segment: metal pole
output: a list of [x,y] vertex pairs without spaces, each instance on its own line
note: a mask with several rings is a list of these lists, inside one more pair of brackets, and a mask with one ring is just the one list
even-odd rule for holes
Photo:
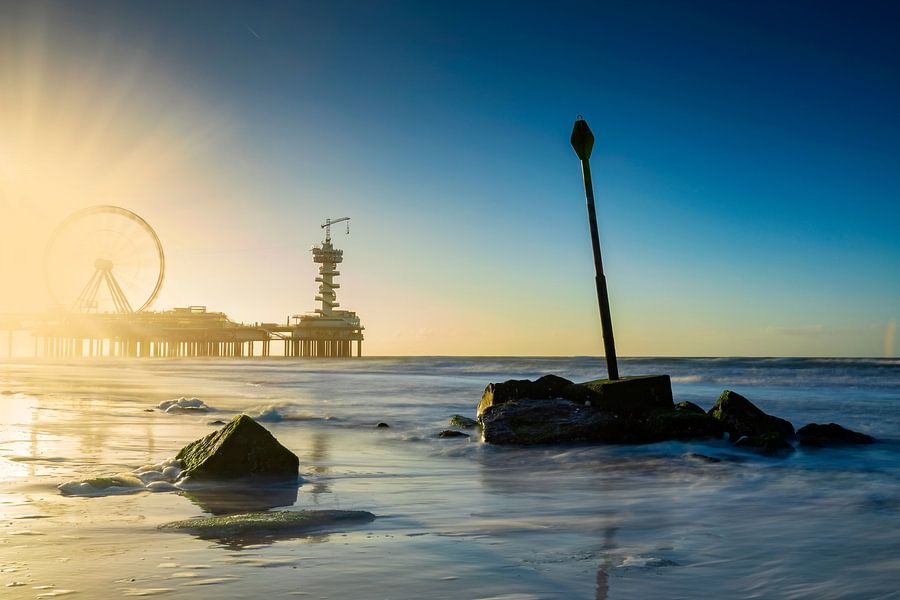
[[581,161],[595,268],[595,281],[601,320],[602,335],[609,379],[614,380],[619,379],[613,332],[606,281],[603,269],[596,215],[595,204],[589,160],[594,142],[594,137],[586,122],[579,116],[574,124],[571,140],[571,144]]

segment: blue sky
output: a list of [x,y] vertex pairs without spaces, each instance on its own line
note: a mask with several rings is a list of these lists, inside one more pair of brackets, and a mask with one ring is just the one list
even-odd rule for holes
[[[567,139],[575,116],[583,113],[597,136],[593,162],[601,236],[620,354],[880,355],[893,352],[885,334],[900,315],[900,102],[900,6],[894,3],[760,2],[567,2],[73,3],[3,10],[65,33],[49,50],[110,64],[110,78],[123,65],[141,64],[133,90],[146,114],[165,115],[169,106],[189,103],[187,123],[216,122],[216,140],[190,153],[179,176],[165,176],[125,197],[160,231],[174,264],[161,303],[205,303],[245,320],[267,320],[312,308],[313,272],[305,249],[319,238],[317,223],[327,216],[353,216],[352,236],[339,238],[347,253],[341,300],[367,323],[371,352],[390,354],[596,354],[601,350],[590,250],[579,168]],[[265,297],[245,291],[259,280],[268,282]],[[185,236],[184,222],[195,229],[204,222],[203,234]]]

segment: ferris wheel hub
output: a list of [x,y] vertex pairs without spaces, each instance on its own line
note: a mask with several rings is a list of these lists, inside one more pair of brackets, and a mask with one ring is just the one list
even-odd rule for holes
[[94,266],[98,270],[108,272],[112,270],[113,266],[112,261],[105,259],[99,258],[95,260]]

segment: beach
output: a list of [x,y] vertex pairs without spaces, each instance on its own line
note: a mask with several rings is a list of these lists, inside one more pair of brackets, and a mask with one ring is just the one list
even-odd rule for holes
[[[475,430],[469,438],[438,438],[453,413],[471,417],[486,383],[555,373],[578,382],[604,375],[598,358],[469,358],[441,357],[334,360],[105,360],[77,362],[6,361],[0,364],[0,583],[3,598],[162,596],[168,598],[585,598],[900,598],[896,584],[900,550],[900,359],[620,359],[622,374],[669,373],[676,401],[688,400],[708,409],[724,388],[740,392],[768,413],[787,418],[796,426],[833,421],[878,438],[873,446],[799,450],[787,458],[766,457],[736,449],[724,441],[676,442],[629,446],[571,444],[533,447],[497,447],[481,443]],[[301,459],[299,487],[231,493],[226,490],[63,495],[57,486],[69,481],[126,472],[171,458],[184,446],[241,412],[254,416]],[[378,517],[372,522],[302,535],[246,538],[207,538],[156,529],[167,522],[199,516],[275,508],[369,510]],[[158,404],[181,397],[202,399],[209,411],[163,413]]]

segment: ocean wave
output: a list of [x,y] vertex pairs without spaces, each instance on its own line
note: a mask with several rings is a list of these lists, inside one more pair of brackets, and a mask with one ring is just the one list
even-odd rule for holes
[[309,422],[319,421],[326,422],[336,421],[336,419],[330,415],[317,415],[306,413],[297,413],[292,410],[290,406],[271,404],[252,408],[243,412],[258,421],[264,422],[275,423],[286,421]]
[[686,375],[682,376],[672,376],[670,380],[674,383],[698,383],[705,380],[702,376],[698,375]]
[[271,405],[260,408],[251,409],[245,413],[254,418],[255,420],[265,422],[281,422],[285,419],[283,412],[277,407],[273,405]]

